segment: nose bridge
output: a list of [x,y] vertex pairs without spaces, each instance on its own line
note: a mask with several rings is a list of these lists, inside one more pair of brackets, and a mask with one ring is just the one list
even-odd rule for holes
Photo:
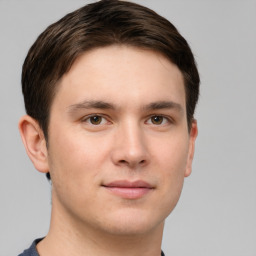
[[115,163],[120,164],[125,164],[131,167],[138,165],[146,164],[149,160],[149,153],[147,149],[147,144],[145,136],[143,129],[139,123],[134,120],[127,120],[119,125],[115,143],[114,158]]

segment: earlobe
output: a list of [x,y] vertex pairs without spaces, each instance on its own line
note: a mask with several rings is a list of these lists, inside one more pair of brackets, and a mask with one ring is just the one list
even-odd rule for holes
[[195,143],[198,133],[197,121],[194,119],[192,122],[192,124],[189,137],[190,137],[189,142],[189,147],[187,163],[186,168],[185,175],[183,176],[187,177],[191,174],[192,170],[192,163],[194,155],[195,147]]
[[19,129],[21,137],[27,153],[30,159],[33,163],[36,169],[41,172],[46,173],[49,171],[48,164],[48,158],[47,156],[48,152],[47,150],[45,138],[42,130],[39,125],[37,121],[31,117],[27,115],[25,115],[20,119],[19,124]]

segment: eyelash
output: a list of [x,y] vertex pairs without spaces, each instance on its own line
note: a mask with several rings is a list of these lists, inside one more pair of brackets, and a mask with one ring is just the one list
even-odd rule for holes
[[[145,123],[148,124],[156,126],[162,126],[164,125],[173,123],[173,120],[169,117],[167,117],[163,115],[157,114],[153,114],[155,115],[151,115],[148,117],[147,118]],[[87,116],[82,119],[82,122],[87,123],[88,123],[93,126],[106,125],[104,124],[111,123],[111,122],[107,120],[110,119],[101,114],[93,114],[88,116]],[[154,124],[152,120],[152,118],[157,118],[155,117],[162,119],[162,122],[159,124]],[[93,117],[100,118],[100,122],[98,124],[94,124],[91,122],[91,118],[95,118]],[[102,120],[105,120],[103,124],[102,125]]]

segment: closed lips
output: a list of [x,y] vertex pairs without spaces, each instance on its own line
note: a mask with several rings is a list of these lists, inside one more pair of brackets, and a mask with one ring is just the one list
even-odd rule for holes
[[148,193],[154,189],[154,187],[148,183],[144,181],[140,180],[132,182],[124,180],[120,180],[118,181],[114,181],[102,186],[106,188],[106,189],[116,196],[118,196],[125,199],[138,199],[143,197],[148,194]]

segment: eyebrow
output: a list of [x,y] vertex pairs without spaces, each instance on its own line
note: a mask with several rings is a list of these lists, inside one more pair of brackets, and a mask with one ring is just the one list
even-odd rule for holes
[[184,112],[184,110],[182,106],[181,105],[181,104],[171,101],[156,101],[158,102],[153,102],[143,107],[143,109],[150,111],[148,110],[153,110],[170,109],[174,109],[182,113]]
[[[109,109],[113,110],[118,108],[113,104],[104,101],[92,100],[86,100],[79,103],[71,105],[68,108],[68,112],[74,112],[80,109],[89,109],[93,108],[98,109]],[[143,110],[148,111],[166,109],[174,109],[182,113],[185,111],[181,105],[181,104],[171,101],[157,101],[148,104],[142,107]]]
[[69,112],[73,112],[80,109],[89,109],[93,108],[100,109],[115,109],[114,105],[110,103],[103,101],[90,100],[90,101],[85,100],[85,101],[75,104],[69,106],[68,109]]

